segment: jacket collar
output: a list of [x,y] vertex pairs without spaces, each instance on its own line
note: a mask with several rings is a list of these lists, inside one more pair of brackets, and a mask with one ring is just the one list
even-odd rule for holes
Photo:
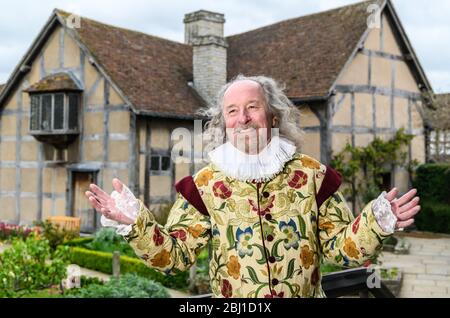
[[208,153],[211,162],[221,171],[227,176],[245,182],[249,181],[262,182],[268,181],[274,178],[277,174],[281,172],[286,162],[293,158],[296,152],[296,147],[289,141],[283,137],[274,136],[266,147],[260,153],[253,155],[246,154],[235,147],[229,142],[225,143]]

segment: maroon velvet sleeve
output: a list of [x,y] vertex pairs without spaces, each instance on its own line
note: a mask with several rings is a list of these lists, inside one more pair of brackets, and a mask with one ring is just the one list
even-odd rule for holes
[[316,196],[317,207],[319,208],[330,196],[336,192],[341,184],[342,179],[341,174],[337,171],[328,166],[327,167],[324,179],[318,192]]
[[193,206],[203,215],[209,215],[209,214],[205,205],[196,186],[192,176],[187,176],[182,179],[178,182],[175,185],[176,190]]

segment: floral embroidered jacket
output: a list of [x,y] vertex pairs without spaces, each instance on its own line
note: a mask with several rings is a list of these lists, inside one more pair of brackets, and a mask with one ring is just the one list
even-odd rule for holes
[[187,269],[194,263],[200,250],[211,240],[211,250],[209,271],[212,291],[215,297],[325,297],[321,284],[320,263],[322,258],[327,262],[347,266],[359,266],[374,256],[381,249],[383,240],[391,234],[383,231],[378,224],[372,210],[372,202],[368,203],[355,220],[343,196],[338,190],[342,180],[337,172],[306,155],[297,153],[284,166],[283,170],[269,181],[260,183],[239,181],[226,176],[212,163],[201,170],[193,177],[189,176],[177,183],[178,198],[171,211],[165,226],[158,225],[149,210],[140,201],[140,210],[135,224],[125,237],[136,253],[147,265],[168,274]]

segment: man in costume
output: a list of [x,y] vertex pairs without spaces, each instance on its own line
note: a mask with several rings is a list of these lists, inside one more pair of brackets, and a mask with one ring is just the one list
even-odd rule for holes
[[116,227],[141,259],[149,266],[167,274],[185,270],[195,263],[199,251],[211,242],[211,250],[209,271],[212,291],[215,297],[325,297],[321,284],[320,265],[322,261],[350,267],[360,266],[380,252],[383,241],[399,229],[412,225],[414,216],[420,209],[414,189],[397,199],[398,192],[395,188],[367,204],[355,219],[340,191],[341,177],[335,170],[300,152],[301,132],[298,126],[298,111],[274,80],[263,76],[251,77],[238,76],[219,91],[216,104],[205,112],[210,118],[205,131],[206,136],[214,137],[217,143],[209,153],[209,164],[192,176],[188,176],[176,184],[178,196],[172,208],[165,226],[158,224],[153,215],[117,178],[113,180],[114,192],[110,195],[92,183],[86,195],[93,207],[102,214],[102,225]]

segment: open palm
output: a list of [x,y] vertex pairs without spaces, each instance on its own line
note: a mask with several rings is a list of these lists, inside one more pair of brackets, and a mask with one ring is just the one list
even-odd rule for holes
[[398,192],[397,188],[393,188],[390,192],[387,193],[386,198],[391,204],[391,207],[393,212],[397,218],[396,229],[405,228],[413,224],[414,222],[414,216],[419,212],[421,207],[418,205],[420,198],[415,196],[418,190],[413,189],[408,192],[398,199],[396,199]]
[[[95,184],[90,184],[90,191],[86,191],[85,194],[89,201],[92,207],[100,213],[109,219],[114,220],[123,224],[134,224],[133,220],[128,217],[117,208],[114,199],[105,191]],[[112,182],[114,190],[121,194],[123,188],[123,184],[118,178],[114,178]]]

